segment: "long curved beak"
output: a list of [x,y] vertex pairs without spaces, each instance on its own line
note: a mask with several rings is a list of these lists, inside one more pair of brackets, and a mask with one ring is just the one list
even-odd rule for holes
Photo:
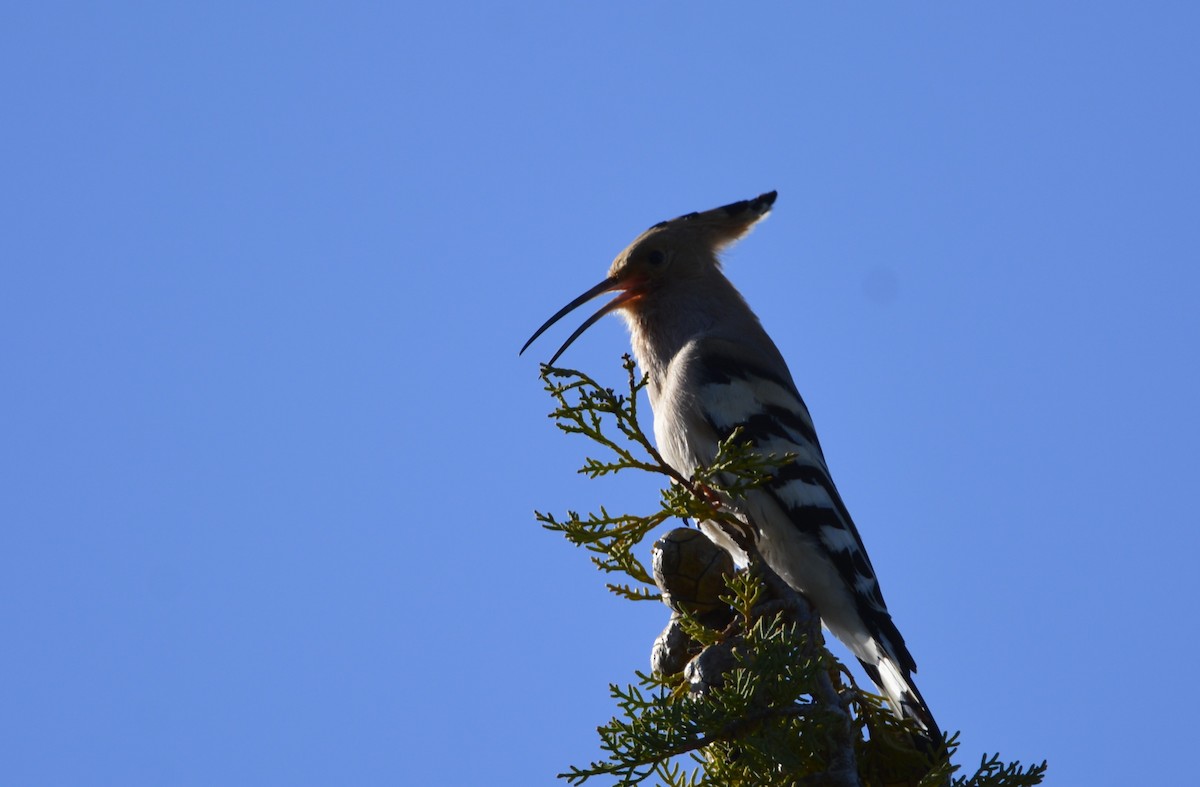
[[625,290],[587,319],[570,336],[546,364],[551,366],[574,341],[603,316],[619,308],[640,294],[635,288],[630,287],[629,283],[615,277],[609,277],[580,295],[557,312],[535,331],[522,347],[519,354],[523,353],[538,337],[559,320],[580,306],[604,293],[620,289]]

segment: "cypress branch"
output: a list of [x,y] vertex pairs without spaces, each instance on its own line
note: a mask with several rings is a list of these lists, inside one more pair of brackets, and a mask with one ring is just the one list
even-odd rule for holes
[[[637,399],[648,379],[636,376],[634,359],[625,354],[626,390],[618,393],[579,371],[542,365],[541,376],[555,406],[550,416],[564,433],[582,435],[603,449],[603,459],[587,458],[579,471],[592,479],[633,469],[666,477],[658,508],[647,515],[569,512],[565,518],[536,511],[537,521],[586,550],[597,569],[627,580],[605,583],[611,592],[630,601],[662,600],[671,608],[669,624],[653,646],[654,673],[636,672],[636,683],[609,686],[620,713],[598,729],[603,758],[558,774],[573,785],[605,776],[619,785],[639,785],[653,778],[666,787],[786,785],[1012,787],[1040,784],[1047,766],[1002,762],[998,755],[984,756],[974,774],[960,777],[952,758],[958,747],[957,733],[949,737],[943,750],[931,754],[914,744],[920,731],[912,721],[896,718],[881,697],[858,688],[851,674],[826,650],[818,618],[802,595],[791,589],[761,558],[745,523],[720,501],[740,499],[793,457],[759,455],[736,431],[720,445],[716,459],[689,479],[667,465],[638,421]],[[748,567],[735,571],[725,554],[698,531],[678,528],[654,545],[655,571],[650,572],[633,552],[651,532],[674,520],[715,523],[750,556]]]

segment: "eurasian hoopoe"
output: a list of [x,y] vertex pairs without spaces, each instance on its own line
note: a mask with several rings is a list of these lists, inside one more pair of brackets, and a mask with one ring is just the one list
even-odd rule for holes
[[[564,307],[535,332],[521,352],[555,322],[582,304],[608,291],[620,293],[577,329],[548,362],[552,365],[574,340],[603,315],[618,309],[629,326],[635,357],[647,375],[657,448],[667,463],[686,477],[715,458],[718,442],[742,426],[742,437],[764,452],[797,457],[774,472],[771,481],[752,491],[737,507],[753,528],[761,555],[777,574],[811,601],[826,627],[848,646],[900,715],[914,718],[937,743],[942,736],[911,676],[917,667],[887,609],[862,540],[832,480],[810,416],[780,352],[746,302],[722,272],[717,253],[741,237],[768,214],[777,196],[773,190],[756,198],[662,222],[648,229],[616,257],[606,278]],[[743,550],[715,524],[701,523],[703,531],[744,562]]]

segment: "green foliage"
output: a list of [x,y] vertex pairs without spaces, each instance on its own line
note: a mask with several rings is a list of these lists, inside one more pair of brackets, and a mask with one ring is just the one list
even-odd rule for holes
[[[660,598],[651,576],[632,551],[648,533],[671,519],[723,521],[739,529],[742,523],[716,502],[715,494],[725,492],[735,499],[743,496],[748,489],[766,480],[771,470],[789,461],[790,457],[763,456],[752,451],[749,444],[738,442],[737,430],[724,442],[715,462],[690,480],[668,467],[638,422],[637,395],[647,384],[646,379],[635,376],[635,361],[627,354],[622,359],[629,389],[623,394],[604,387],[582,372],[543,366],[542,377],[557,406],[551,414],[557,427],[568,434],[580,434],[605,448],[613,455],[605,461],[587,458],[579,473],[595,478],[632,469],[662,475],[672,482],[662,490],[659,510],[645,515],[610,515],[605,508],[584,517],[571,510],[563,521],[548,513],[536,512],[537,519],[548,529],[564,533],[569,541],[590,551],[592,561],[605,573],[623,573],[643,587],[609,583],[608,589],[634,601]],[[619,438],[609,436],[612,428],[621,434]]]
[[[792,457],[761,456],[735,434],[722,444],[714,463],[686,479],[665,463],[638,422],[637,395],[648,382],[635,374],[634,359],[624,356],[627,390],[618,394],[579,371],[542,366],[542,377],[556,405],[551,417],[563,432],[583,435],[606,450],[606,459],[587,459],[580,472],[593,478],[633,469],[667,477],[657,510],[643,515],[569,512],[564,519],[538,512],[537,521],[587,550],[598,569],[628,581],[606,583],[609,589],[625,599],[646,600],[663,598],[653,578],[633,551],[650,532],[673,519],[716,522],[751,554],[751,566],[727,579],[728,594],[721,599],[733,609],[733,622],[720,631],[709,629],[683,612],[674,617],[700,654],[680,675],[637,674],[637,684],[609,686],[620,713],[598,729],[605,758],[559,775],[574,785],[602,776],[615,784],[636,785],[652,780],[669,787],[708,785],[952,785],[956,787],[1016,787],[1041,783],[1047,763],[1026,767],[1001,762],[998,755],[984,758],[974,774],[961,777],[951,759],[957,747],[957,735],[949,737],[944,751],[932,755],[919,745],[919,731],[912,721],[898,719],[878,696],[857,688],[850,673],[825,649],[818,622],[805,602],[760,561],[743,523],[722,501],[737,501]],[[726,664],[712,675],[703,672],[705,654],[725,657]]]

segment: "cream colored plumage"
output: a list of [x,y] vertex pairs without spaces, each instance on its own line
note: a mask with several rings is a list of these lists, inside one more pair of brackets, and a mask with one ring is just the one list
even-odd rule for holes
[[[917,667],[889,613],[861,538],[831,478],[809,412],[794,383],[786,362],[740,293],[722,273],[718,253],[745,234],[772,209],[777,193],[771,192],[752,199],[662,222],[648,229],[614,259],[607,278],[559,311],[532,336],[525,347],[565,314],[606,291],[619,294],[575,331],[550,361],[551,365],[580,334],[606,313],[618,310],[629,326],[634,354],[649,379],[648,391],[654,415],[654,432],[659,452],[673,468],[686,476],[715,457],[718,443],[739,426],[758,451],[796,455],[795,460],[777,470],[771,480],[736,506],[753,528],[760,553],[776,572],[811,601],[826,627],[850,648],[899,714],[916,719],[932,737],[941,738],[936,723],[911,677]],[[717,526],[700,523],[707,534],[742,560],[745,556]]]

